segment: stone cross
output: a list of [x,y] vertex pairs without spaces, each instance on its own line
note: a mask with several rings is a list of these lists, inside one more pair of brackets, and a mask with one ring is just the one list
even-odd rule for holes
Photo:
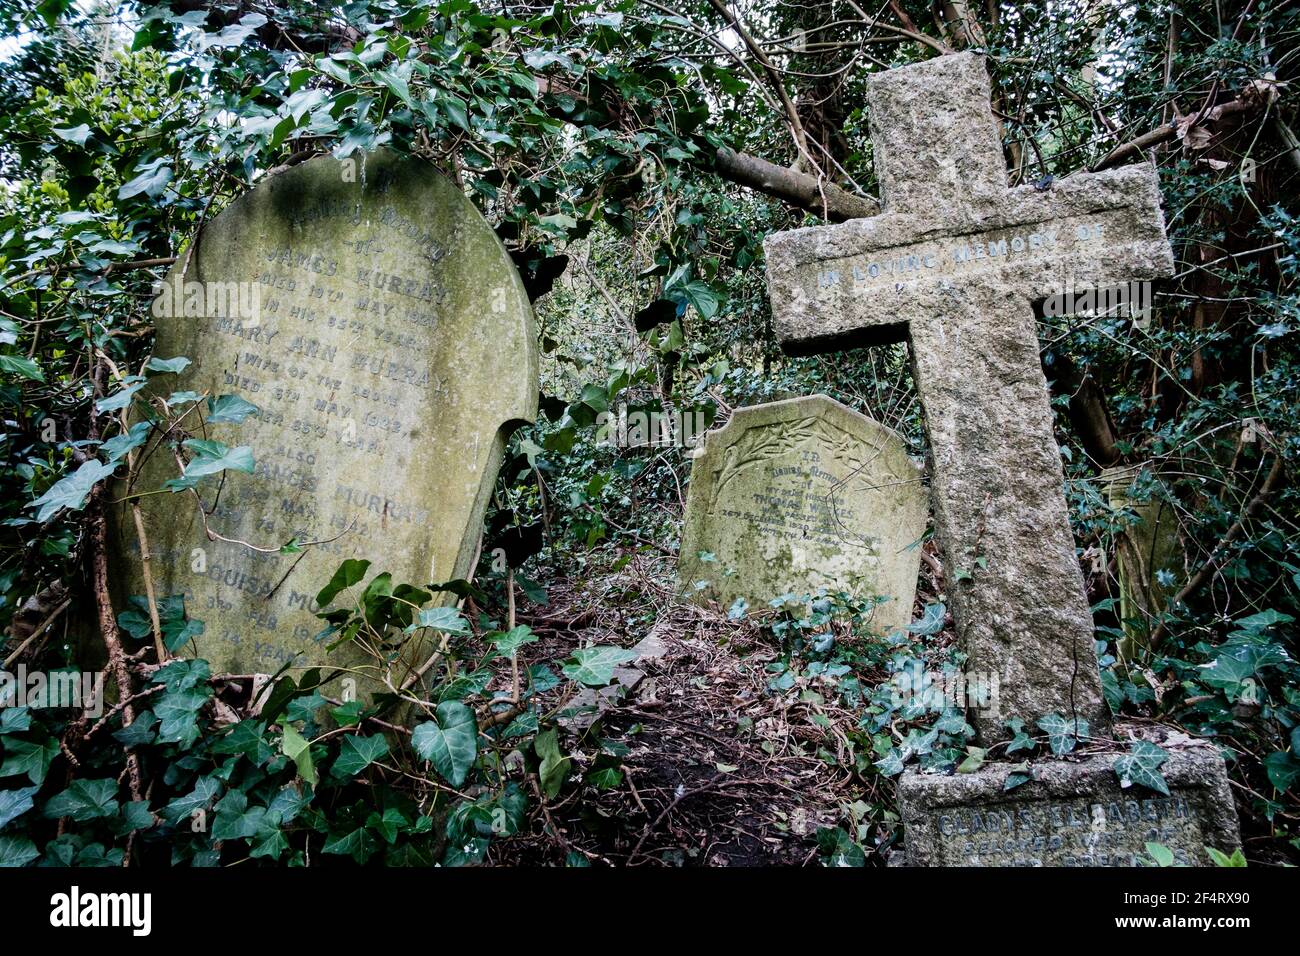
[[930,443],[932,495],[954,618],[974,676],[997,687],[997,706],[970,713],[983,741],[1005,737],[1004,719],[1021,716],[1028,724],[1049,713],[1086,718],[1094,728],[1106,722],[1090,614],[1064,499],[1064,480],[1038,343],[1033,302],[1046,299],[1068,311],[1072,294],[1170,275],[1173,270],[1154,169],[1145,165],[1009,189],[984,61],[974,54],[956,54],[877,74],[869,84],[868,106],[883,212],[876,217],[773,234],[766,241],[769,290],[777,334],[788,353],[807,354],[878,342],[908,340]]

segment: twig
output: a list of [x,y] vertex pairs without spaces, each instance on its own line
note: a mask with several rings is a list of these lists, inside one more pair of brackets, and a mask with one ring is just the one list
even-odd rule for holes
[[71,604],[71,599],[67,599],[55,609],[37,629],[32,632],[4,662],[3,669],[7,670],[24,652],[34,641],[42,635]]

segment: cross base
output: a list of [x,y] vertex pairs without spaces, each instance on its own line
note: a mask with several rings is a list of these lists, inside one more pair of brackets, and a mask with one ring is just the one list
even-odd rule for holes
[[1168,797],[1138,784],[1123,788],[1112,764],[1123,749],[1070,762],[1048,758],[1029,762],[1034,778],[1006,791],[1007,777],[1021,767],[1007,763],[989,764],[974,773],[949,776],[906,771],[899,783],[900,810],[905,828],[907,866],[1131,866],[1154,865],[1146,844],[1159,843],[1172,853],[1175,865],[1212,866],[1207,847],[1229,854],[1241,846],[1237,819],[1223,759],[1215,746],[1201,741],[1158,741],[1170,755],[1160,769],[1170,791]]

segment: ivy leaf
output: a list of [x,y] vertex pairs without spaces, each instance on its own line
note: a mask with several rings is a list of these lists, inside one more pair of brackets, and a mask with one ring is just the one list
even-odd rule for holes
[[181,356],[168,359],[162,359],[155,357],[151,357],[146,365],[146,370],[162,373],[181,373],[192,363],[189,358]]
[[95,484],[113,473],[117,467],[116,463],[104,464],[95,459],[88,459],[76,471],[57,482],[43,495],[31,503],[30,507],[38,508],[36,521],[43,522],[62,509],[80,510],[84,505]]
[[0,867],[15,868],[24,866],[41,855],[31,840],[20,837],[0,837]]
[[100,449],[110,464],[116,463],[129,452],[145,443],[152,427],[152,423],[144,421],[133,424],[128,431],[118,435],[104,442]]
[[21,356],[9,355],[0,355],[0,371],[19,376],[38,382],[45,382],[45,377],[43,372],[35,361]]
[[129,383],[122,389],[103,399],[96,401],[95,408],[98,413],[103,413],[122,409],[128,406],[136,392],[143,388],[145,383],[141,381]]
[[411,64],[407,63],[396,66],[390,69],[375,70],[373,76],[384,86],[396,96],[409,108],[413,107],[409,89],[409,76],[411,72]]
[[436,771],[453,787],[461,787],[477,756],[477,726],[473,710],[459,701],[445,701],[437,706],[434,720],[421,723],[415,727],[412,736],[412,745],[420,757],[432,763]]
[[540,638],[526,625],[518,625],[507,632],[491,639],[497,651],[504,656],[511,656],[523,645],[536,642]]
[[1170,795],[1169,788],[1158,768],[1170,757],[1165,750],[1146,741],[1135,741],[1130,748],[1130,753],[1117,757],[1112,764],[1122,788],[1128,788],[1135,784],[1141,784],[1166,796]]
[[942,630],[947,611],[946,606],[942,603],[932,603],[925,607],[922,618],[912,622],[906,626],[906,630],[915,636],[922,637],[932,636]]
[[417,619],[408,629],[428,628],[445,633],[461,636],[467,635],[469,631],[468,623],[458,609],[452,606],[438,606],[420,609]]
[[[440,98],[439,104],[453,124],[463,130],[469,131],[470,127],[465,107],[458,97],[449,95]],[[409,99],[407,105],[410,106]]]
[[282,751],[296,766],[300,776],[310,785],[314,788],[318,782],[318,775],[314,765],[309,743],[291,724],[284,724],[282,743]]
[[896,748],[890,750],[882,759],[875,762],[874,765],[883,776],[890,777],[896,776],[904,772],[904,765],[901,753]]
[[951,708],[941,716],[939,720],[935,722],[934,728],[942,733],[952,734],[962,736],[969,736],[974,732],[961,712]]
[[1244,868],[1248,865],[1240,846],[1234,850],[1233,854],[1230,856],[1217,849],[1210,847],[1205,847],[1206,851],[1215,866],[1234,868]]
[[966,748],[967,752],[967,756],[957,768],[957,773],[971,773],[977,771],[983,766],[986,754],[986,750],[972,745]]
[[260,13],[247,13],[238,22],[226,26],[218,33],[204,33],[200,41],[204,49],[211,48],[222,48],[238,46],[242,44],[258,29],[268,23],[268,18]]
[[33,797],[40,790],[39,786],[0,791],[0,829],[4,828],[10,822],[33,808]]
[[586,776],[586,782],[592,785],[598,790],[608,790],[616,788],[622,783],[624,776],[623,772],[614,766],[593,771]]
[[720,296],[705,283],[700,281],[689,283],[685,291],[688,299],[704,319],[710,319],[718,312],[721,301]]
[[331,771],[334,778],[345,779],[355,776],[375,761],[389,754],[389,746],[386,739],[379,735],[367,737],[355,735],[346,735],[343,740],[338,757],[335,761]]
[[171,167],[156,161],[148,166],[138,175],[120,187],[118,191],[118,200],[124,200],[138,195],[142,193],[154,200],[161,195],[172,178],[173,174]]
[[88,780],[76,780],[65,790],[46,801],[42,812],[45,817],[53,819],[67,817],[77,822],[84,822],[98,818],[115,816],[118,811],[117,782],[111,778]]
[[31,726],[31,719],[30,708],[25,707],[10,707],[0,708],[0,736],[29,730]]
[[156,737],[155,728],[158,722],[157,718],[151,709],[146,709],[136,715],[135,719],[131,724],[112,733],[113,738],[127,747],[131,747],[154,743]]
[[249,839],[255,836],[267,825],[267,808],[258,806],[249,807],[247,795],[237,790],[232,790],[216,804],[212,834],[213,840]]
[[209,424],[219,424],[226,423],[237,424],[241,423],[250,415],[260,411],[257,406],[237,395],[229,394],[209,399],[209,415],[205,421]]
[[825,865],[829,867],[864,867],[866,862],[864,850],[842,827],[820,827],[816,834],[816,841],[825,858]]
[[164,820],[174,825],[178,824],[186,818],[192,817],[195,812],[206,808],[222,789],[222,783],[216,775],[208,775],[197,779],[193,790],[188,793],[169,802],[160,813]]
[[115,833],[122,835],[138,830],[149,829],[156,823],[155,819],[149,808],[149,804],[147,800],[127,802],[123,807],[120,821],[114,823],[113,828]]
[[194,638],[202,636],[205,631],[205,625],[203,621],[190,619],[168,621],[163,627],[163,634],[164,644],[168,651],[176,653]]
[[359,864],[363,864],[378,850],[378,842],[364,825],[349,833],[336,835],[325,843],[321,851],[330,854],[351,856]]
[[356,726],[361,723],[364,706],[362,702],[354,700],[345,703],[340,706],[330,708],[329,714],[342,726]]
[[290,845],[287,838],[281,830],[264,828],[258,835],[265,834],[265,837],[254,845],[249,854],[250,858],[266,858],[277,860],[289,849]]
[[49,737],[44,743],[32,743],[27,741],[8,739],[4,742],[5,758],[0,768],[0,777],[6,777],[25,774],[32,783],[38,786],[43,783],[49,768],[50,764],[59,751],[58,742]]
[[1009,743],[1006,750],[1007,755],[1021,750],[1033,750],[1036,746],[1032,738],[1022,730],[1017,730],[1014,737]]
[[1174,863],[1174,853],[1166,846],[1157,842],[1147,841],[1145,844],[1145,849],[1159,867],[1171,867]]
[[1224,646],[1213,661],[1202,667],[1201,680],[1209,686],[1223,690],[1229,701],[1237,701],[1247,689],[1254,687],[1253,680],[1258,671],[1264,667],[1286,662],[1287,656],[1275,643],[1266,642],[1261,644],[1234,643]]
[[535,737],[534,750],[541,759],[539,774],[542,790],[548,799],[552,799],[558,794],[568,774],[572,761],[561,754],[558,744],[558,732],[553,728]]
[[242,755],[248,757],[255,765],[260,766],[268,761],[274,755],[263,736],[266,729],[265,722],[249,718],[242,720],[231,728],[225,737],[216,742],[211,749],[214,754]]
[[198,713],[210,696],[205,690],[189,689],[165,693],[155,706],[155,713],[160,722],[157,741],[161,743],[176,743],[186,748],[192,746],[199,736]]
[[1049,714],[1037,720],[1037,726],[1047,734],[1051,752],[1055,755],[1062,755],[1073,751],[1077,741],[1088,736],[1089,728],[1087,720],[1079,718],[1072,722],[1057,714]]
[[58,138],[79,146],[84,146],[91,132],[90,128],[87,124],[83,123],[72,127],[53,127],[52,131]]
[[150,679],[150,683],[160,683],[166,686],[169,693],[174,693],[195,688],[208,682],[211,676],[209,664],[204,660],[197,659],[193,660],[175,660],[155,671]]
[[1291,753],[1283,751],[1278,751],[1270,754],[1263,762],[1266,771],[1271,783],[1280,791],[1285,791],[1289,789],[1300,774],[1300,761]]
[[232,470],[252,474],[255,468],[251,446],[239,446],[229,449],[220,442],[196,440],[192,439],[185,442],[185,447],[199,454],[185,466],[184,479],[190,479],[209,476],[227,470]]
[[611,646],[598,646],[576,650],[561,669],[565,676],[587,686],[602,687],[610,683],[615,668],[634,659],[635,654],[627,650]]
[[1004,782],[1003,791],[1009,791],[1033,779],[1034,774],[1028,761],[1023,761],[1011,767]]
[[357,559],[346,559],[340,565],[327,585],[318,594],[316,600],[317,607],[324,608],[332,602],[339,592],[360,582],[364,577],[370,565],[369,560]]

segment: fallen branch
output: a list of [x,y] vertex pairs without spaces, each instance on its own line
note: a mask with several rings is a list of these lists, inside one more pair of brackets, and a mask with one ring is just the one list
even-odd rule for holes
[[[118,687],[118,694],[123,703],[121,710],[123,729],[134,723],[135,713],[130,702],[133,692],[126,656],[119,637],[109,589],[107,522],[105,511],[106,484],[100,483],[92,490],[87,510],[90,528],[89,537],[92,585],[95,599],[99,629],[108,654],[108,663]],[[133,752],[127,752],[126,767],[133,799],[140,802],[143,793],[141,772],[137,755]]]

